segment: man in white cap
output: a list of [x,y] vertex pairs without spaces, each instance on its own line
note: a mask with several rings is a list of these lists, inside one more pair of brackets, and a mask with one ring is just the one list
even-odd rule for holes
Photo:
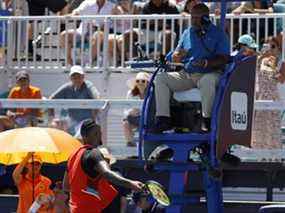
[[[98,99],[100,95],[98,91],[94,85],[89,81],[85,81],[85,74],[81,66],[76,65],[71,67],[69,75],[71,81],[63,85],[54,92],[50,97],[50,99]],[[90,118],[96,120],[96,116],[99,110],[85,109],[68,109],[68,114],[71,121],[69,125],[69,132],[73,135],[76,131],[75,127],[79,125],[83,120]],[[50,112],[50,122],[54,115],[53,109]]]

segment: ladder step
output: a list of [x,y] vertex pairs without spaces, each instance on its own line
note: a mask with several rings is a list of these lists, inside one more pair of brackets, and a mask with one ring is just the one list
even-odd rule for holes
[[170,194],[171,201],[171,205],[176,205],[193,204],[200,204],[201,202],[201,198],[200,196],[186,195],[187,194],[182,195]]
[[203,141],[203,142],[211,140],[210,139],[210,133],[205,134],[195,133],[187,133],[183,134],[173,133],[164,133],[162,134],[145,134],[144,136],[144,140],[147,141],[159,141],[177,143],[185,142],[198,141]]
[[193,171],[199,171],[199,165],[196,164],[192,162],[157,162],[153,164],[153,169],[156,171],[165,171],[176,172]]

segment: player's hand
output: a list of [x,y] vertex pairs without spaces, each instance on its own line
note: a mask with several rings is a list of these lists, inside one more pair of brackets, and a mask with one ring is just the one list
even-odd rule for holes
[[137,191],[141,191],[143,189],[144,185],[142,182],[138,181],[131,181],[130,185],[131,183],[130,187],[132,190]]
[[31,159],[34,154],[36,153],[34,152],[28,152],[27,157],[26,155],[27,160]]
[[172,58],[173,62],[178,63],[182,62],[182,59],[187,55],[187,51],[186,50],[182,50],[182,49],[178,51],[175,51],[172,56]]

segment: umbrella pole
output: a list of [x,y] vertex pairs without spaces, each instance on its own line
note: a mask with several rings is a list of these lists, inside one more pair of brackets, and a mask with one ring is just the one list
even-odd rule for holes
[[35,191],[35,185],[34,178],[35,180],[34,167],[34,153],[32,156],[32,199],[33,203],[35,199],[35,193],[34,195]]

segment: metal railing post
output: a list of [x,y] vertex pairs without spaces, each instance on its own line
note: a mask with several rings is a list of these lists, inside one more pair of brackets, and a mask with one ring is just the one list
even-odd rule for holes
[[10,19],[8,19],[7,24],[8,29],[7,34],[7,58],[5,62],[6,64],[4,65],[8,68],[10,68],[12,61],[12,59],[14,51],[13,44],[15,44],[15,42],[13,42],[13,38],[14,38],[12,30],[13,26],[12,22],[14,21]]
[[285,17],[283,14],[282,21],[282,30],[283,28],[282,34],[283,32],[282,41],[282,60],[284,60],[285,58]]
[[104,30],[103,47],[103,70],[104,72],[108,72],[108,67],[109,63],[108,58],[108,42],[110,26],[111,19],[107,17],[104,20]]

